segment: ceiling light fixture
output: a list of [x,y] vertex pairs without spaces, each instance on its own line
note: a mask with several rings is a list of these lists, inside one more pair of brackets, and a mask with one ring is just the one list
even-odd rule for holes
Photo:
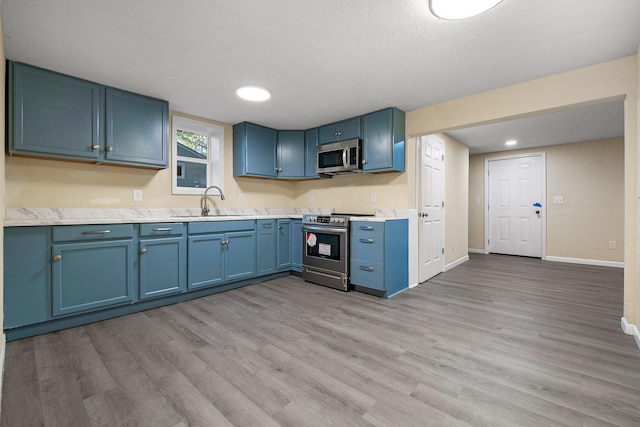
[[268,100],[271,96],[271,92],[265,88],[258,86],[244,86],[237,89],[236,92],[237,96],[243,99],[256,102],[264,101]]
[[452,20],[468,18],[482,13],[492,8],[501,2],[503,0],[429,0],[429,6],[431,11],[436,17],[444,19]]
[[506,142],[505,145],[510,146],[516,145],[517,143],[517,141],[515,140],[510,140]]

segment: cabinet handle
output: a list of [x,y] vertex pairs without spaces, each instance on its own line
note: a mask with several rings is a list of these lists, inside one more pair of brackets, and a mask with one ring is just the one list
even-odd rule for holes
[[360,242],[369,244],[374,243],[374,240],[372,239],[366,239],[362,238],[361,237]]
[[147,249],[145,248],[144,248],[140,250],[140,254],[145,254],[147,253]]
[[342,133],[341,131],[338,131],[334,133],[334,136],[339,137],[343,134]]
[[97,231],[89,231],[83,232],[80,234],[85,235],[104,235],[110,233],[110,230],[101,230]]
[[360,269],[364,271],[373,272],[374,270],[374,268],[369,266],[361,266],[363,265],[359,266]]
[[162,227],[158,228],[153,228],[152,231],[168,231],[166,232],[174,230],[172,229],[174,228],[167,227]]
[[368,162],[364,159],[362,161],[363,166],[364,165]]
[[111,146],[107,146],[106,149],[106,151],[110,152],[113,151],[113,147]]
[[277,228],[280,230],[284,229],[283,228],[283,226],[281,225]]
[[374,228],[371,226],[360,226],[360,229],[363,230],[368,231],[372,231]]
[[270,223],[264,223],[262,224],[263,228],[272,228],[272,224]]
[[97,145],[92,145],[92,150],[94,150],[94,151],[99,149],[100,147],[100,145],[95,144]]
[[53,257],[53,261],[55,262],[59,262],[62,258],[62,256],[60,255],[56,255]]
[[228,240],[222,240],[221,243],[221,245],[227,245],[231,242]]

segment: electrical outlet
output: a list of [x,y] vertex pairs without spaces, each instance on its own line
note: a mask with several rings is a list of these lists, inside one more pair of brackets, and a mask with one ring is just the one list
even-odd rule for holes
[[617,248],[617,242],[615,241],[609,241],[608,244],[608,248],[611,250],[616,250]]
[[243,202],[245,201],[245,197],[243,193],[241,192],[239,193],[238,194],[238,200],[239,202]]
[[474,200],[474,204],[476,205],[480,205],[480,201],[481,201],[479,197],[475,197]]
[[136,190],[133,190],[133,201],[136,202],[140,202],[144,199],[143,198],[142,190],[138,189],[134,189]]
[[564,203],[564,199],[563,196],[554,196],[553,201],[554,204],[562,204]]
[[372,203],[376,203],[377,201],[377,194],[375,192],[371,192],[370,195],[370,202]]
[[309,203],[313,203],[314,201],[314,195],[309,195],[308,197],[308,201]]

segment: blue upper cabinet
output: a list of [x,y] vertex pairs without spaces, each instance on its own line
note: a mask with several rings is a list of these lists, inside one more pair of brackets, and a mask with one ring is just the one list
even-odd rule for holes
[[136,94],[115,89],[106,88],[106,133],[105,156],[106,161],[113,162],[155,166],[166,168],[168,164],[168,103],[163,101]]
[[19,63],[8,62],[8,82],[9,86],[8,97],[8,149],[11,154],[22,154],[66,156],[91,160],[99,160],[101,141],[99,127],[101,87],[97,84]]
[[280,178],[303,178],[305,175],[305,135],[304,131],[290,130],[278,131],[277,154],[277,176]]
[[313,128],[305,131],[305,177],[310,178],[317,178],[319,177],[315,170],[316,166],[317,150],[319,134],[319,128]]
[[233,126],[233,146],[234,168],[234,176],[277,177],[276,152],[276,148],[278,136],[278,131],[273,129],[247,122],[243,122]]
[[405,168],[405,113],[397,108],[389,108],[367,114],[362,117],[363,139],[363,170],[366,172],[391,172],[395,171],[404,172]]
[[330,124],[324,125],[319,128],[319,144],[322,144],[351,139],[361,137],[362,133],[361,124],[361,117],[355,117]]
[[121,91],[91,82],[24,64],[8,61],[8,152],[14,154],[56,157],[105,163],[113,163],[166,169],[168,160],[168,102]]

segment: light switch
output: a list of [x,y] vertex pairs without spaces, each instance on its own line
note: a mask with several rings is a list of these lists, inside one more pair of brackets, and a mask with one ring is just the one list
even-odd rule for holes
[[371,192],[370,195],[370,202],[372,203],[376,203],[377,201],[377,194],[375,192]]
[[480,205],[480,199],[479,197],[475,197],[474,200],[474,204],[476,205]]
[[608,244],[609,249],[612,250],[616,250],[617,248],[617,242],[615,241],[609,241]]
[[562,204],[564,203],[564,199],[563,196],[554,196],[553,203],[556,204]]

